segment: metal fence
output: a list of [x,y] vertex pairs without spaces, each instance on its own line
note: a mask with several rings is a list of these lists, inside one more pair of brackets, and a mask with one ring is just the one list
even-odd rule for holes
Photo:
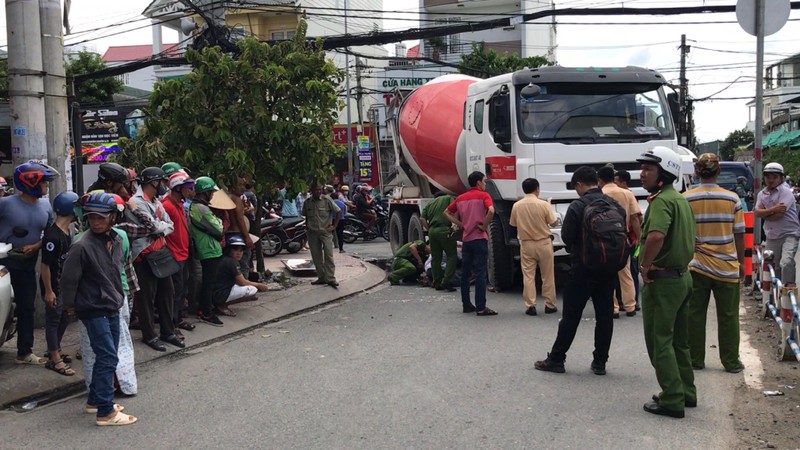
[[759,247],[755,248],[753,265],[757,275],[754,279],[755,295],[759,290],[761,294],[761,307],[764,312],[764,319],[774,319],[781,335],[777,356],[781,360],[795,360],[800,362],[800,346],[797,345],[800,338],[800,313],[798,313],[797,288],[787,289],[776,275],[775,269],[774,252]]

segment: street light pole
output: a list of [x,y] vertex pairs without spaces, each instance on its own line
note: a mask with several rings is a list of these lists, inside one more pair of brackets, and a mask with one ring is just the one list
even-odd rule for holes
[[[345,52],[345,57],[346,61],[345,65],[346,75],[345,81],[346,97],[346,131],[347,141],[348,163],[348,172],[350,185],[354,184],[354,170],[353,151],[352,134],[351,105],[349,63],[350,65],[350,54]],[[348,12],[347,10],[348,0],[344,0],[344,32],[346,36],[348,33]],[[349,50],[346,47],[346,52]]]

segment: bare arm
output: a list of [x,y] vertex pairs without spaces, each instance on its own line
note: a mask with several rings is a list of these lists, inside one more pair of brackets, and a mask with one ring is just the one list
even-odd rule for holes
[[245,279],[243,275],[240,274],[236,276],[235,281],[236,285],[241,286],[252,286],[257,288],[259,292],[264,292],[268,290],[267,284],[250,282],[249,280]]
[[485,218],[483,223],[478,225],[478,229],[482,231],[486,231],[488,229],[489,225],[493,219],[495,211],[493,205],[488,208],[487,214]]
[[641,215],[637,214],[631,217],[631,227],[634,237],[635,242],[633,243],[638,243],[641,235]]
[[754,212],[756,217],[763,218],[770,221],[779,220],[782,218],[786,210],[786,205],[779,203],[774,206],[770,208],[755,208]]
[[43,299],[48,306],[54,307],[56,299],[56,295],[52,289],[51,279],[51,275],[50,266],[44,263],[40,263],[40,272],[42,281],[44,288],[44,294]]
[[419,266],[423,266],[424,262],[421,257],[418,251],[417,246],[416,244],[412,244],[409,249],[412,255],[417,261],[417,265]]
[[745,269],[744,266],[745,242],[744,233],[740,233],[734,235],[737,254],[737,259],[739,263],[739,276],[740,282],[744,280]]
[[458,216],[457,213],[453,213],[448,210],[445,210],[444,214],[447,219],[452,223],[456,225],[461,228],[463,228],[463,225]]

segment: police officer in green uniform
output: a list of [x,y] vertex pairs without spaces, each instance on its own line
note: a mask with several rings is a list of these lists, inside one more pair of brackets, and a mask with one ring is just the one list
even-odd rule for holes
[[696,406],[697,396],[688,341],[688,315],[689,301],[692,295],[692,279],[686,267],[694,257],[695,222],[692,210],[685,198],[674,189],[673,182],[680,177],[681,160],[678,154],[666,147],[655,147],[642,155],[637,161],[641,163],[641,179],[643,187],[651,193],[642,228],[642,241],[639,259],[644,283],[641,305],[646,346],[662,392],[653,396],[653,401],[644,404],[644,410],[650,413],[683,419],[685,406]]
[[[455,197],[440,191],[434,200],[427,204],[422,213],[421,220],[423,226],[428,232],[432,261],[433,284],[436,290],[446,290],[451,292],[457,289],[451,284],[457,267],[457,239],[451,228],[451,223],[444,214],[445,209],[454,201]],[[443,277],[442,273],[442,252],[448,257]]]
[[[313,261],[318,277],[312,284],[327,284],[336,288],[339,284],[335,278],[335,267],[333,257],[333,238],[332,233],[338,225],[340,210],[330,197],[322,195],[322,185],[315,181],[311,185],[312,197],[303,202],[302,214],[306,219],[308,232],[308,245],[311,252]],[[331,218],[335,216],[332,223]]]
[[394,285],[399,283],[404,280],[408,280],[415,279],[424,272],[424,262],[430,252],[430,246],[426,245],[423,240],[416,240],[408,243],[399,248],[395,254],[392,264],[392,270],[389,276],[390,284]]

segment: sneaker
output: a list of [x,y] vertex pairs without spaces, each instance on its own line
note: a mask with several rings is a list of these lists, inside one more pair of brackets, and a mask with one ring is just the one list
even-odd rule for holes
[[592,371],[595,375],[606,375],[606,373],[605,364],[599,363],[593,361],[590,366]]
[[556,362],[551,359],[548,352],[548,356],[545,360],[537,361],[535,362],[534,367],[536,370],[545,371],[556,373],[565,373],[565,369],[564,362]]
[[202,322],[206,323],[210,325],[219,327],[223,326],[223,322],[215,315],[206,315],[198,311],[198,319]]

